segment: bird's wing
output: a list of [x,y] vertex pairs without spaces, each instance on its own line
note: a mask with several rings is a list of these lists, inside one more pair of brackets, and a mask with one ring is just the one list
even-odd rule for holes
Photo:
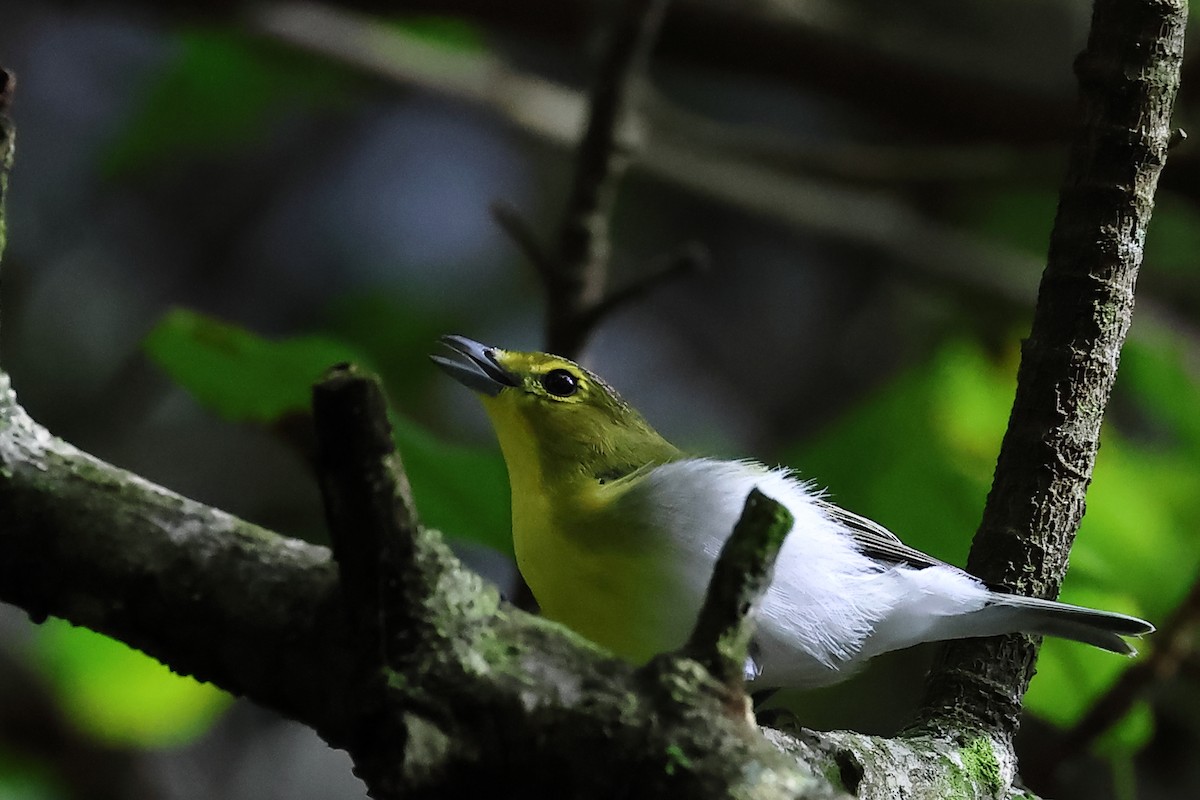
[[923,569],[934,566],[952,566],[945,563],[903,543],[895,534],[876,522],[848,511],[825,500],[817,500],[819,504],[831,519],[843,525],[862,553],[871,558],[894,564],[901,564]]

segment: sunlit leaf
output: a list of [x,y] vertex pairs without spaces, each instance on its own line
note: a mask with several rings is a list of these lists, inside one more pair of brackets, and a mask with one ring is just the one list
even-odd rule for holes
[[285,414],[306,411],[311,403],[311,386],[329,368],[339,363],[364,362],[356,350],[318,335],[275,341],[264,339],[236,326],[184,309],[177,309],[168,313],[146,337],[144,345],[151,358],[203,405],[224,418],[233,421],[273,422]]
[[829,489],[833,501],[887,525],[914,546],[955,563],[964,563],[970,540],[979,521],[1012,394],[1011,367],[993,364],[973,345],[957,342],[946,347],[928,364],[905,375],[811,441],[781,453],[782,460]]
[[167,746],[186,743],[205,731],[232,700],[228,694],[208,684],[175,674],[156,660],[117,641],[58,619],[50,619],[38,629],[35,651],[44,673],[54,686],[63,708],[77,726],[106,742],[147,747]]
[[1150,739],[1154,733],[1154,716],[1150,703],[1143,699],[1134,703],[1125,717],[1098,738],[1092,749],[1096,752],[1116,758],[1128,758],[1142,748]]
[[1198,375],[1189,346],[1177,337],[1151,331],[1127,342],[1123,350],[1116,391],[1119,398],[1134,397],[1138,407],[1146,416],[1145,423],[1159,428],[1142,431],[1143,435],[1178,439],[1188,446],[1193,454],[1200,455],[1200,418],[1197,389]]

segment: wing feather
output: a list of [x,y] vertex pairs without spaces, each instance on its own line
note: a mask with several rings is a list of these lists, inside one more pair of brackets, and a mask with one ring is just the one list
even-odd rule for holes
[[829,517],[844,527],[864,555],[891,564],[901,564],[921,569],[934,566],[948,566],[954,569],[959,569],[905,544],[893,533],[878,523],[837,506],[825,500],[817,501]]

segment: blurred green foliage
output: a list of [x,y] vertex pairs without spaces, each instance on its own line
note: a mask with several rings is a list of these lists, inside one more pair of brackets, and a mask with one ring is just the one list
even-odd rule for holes
[[32,762],[22,754],[9,754],[0,748],[0,800],[65,800],[69,795],[52,771],[39,764]]
[[979,234],[993,238],[1040,257],[1046,254],[1058,200],[1056,187],[1045,185],[1039,186],[1019,185],[1002,189],[969,193],[954,213],[970,225],[971,229]]
[[235,29],[194,28],[181,31],[176,36],[174,56],[146,89],[144,99],[126,119],[107,149],[100,166],[105,175],[114,176],[130,172],[147,171],[200,156],[240,152],[248,142],[264,141],[289,112],[337,102],[348,77],[325,61],[313,59]]
[[[783,449],[781,458],[830,487],[835,501],[885,524],[911,544],[953,563],[963,564],[984,503],[1014,391],[1015,355],[998,360],[988,358],[976,344],[961,340],[948,342],[928,363],[910,371],[813,441]],[[1172,444],[1137,442],[1110,423],[1104,430],[1086,516],[1072,555],[1072,567],[1062,593],[1063,601],[1141,615],[1160,622],[1186,591],[1200,562],[1200,542],[1191,533],[1191,522],[1200,510],[1200,384],[1186,368],[1182,351],[1135,342],[1127,348],[1118,395],[1121,402],[1138,405],[1170,430]],[[1028,710],[1062,727],[1072,725],[1132,662],[1082,645],[1048,638],[1042,648],[1037,675],[1026,698]],[[1100,744],[1109,755],[1129,755],[1151,732],[1148,708],[1140,703]]]
[[1154,278],[1158,273],[1180,273],[1189,277],[1195,273],[1200,252],[1200,211],[1190,202],[1169,192],[1160,192],[1156,198],[1153,220],[1147,237],[1144,261]]
[[290,413],[304,413],[309,406],[311,385],[331,366],[341,363],[357,363],[366,367],[369,363],[351,348],[320,336],[307,336],[274,342],[257,337],[238,327],[183,309],[176,309],[166,315],[146,337],[144,345],[149,356],[178,383],[188,389],[202,405],[227,420],[271,423]]
[[448,17],[417,15],[400,17],[390,23],[395,29],[447,50],[462,52],[479,52],[487,49],[485,39],[477,26],[464,20]]
[[144,747],[161,747],[187,742],[204,731],[232,700],[228,694],[211,685],[178,675],[154,659],[113,639],[55,618],[38,627],[33,654],[73,724],[103,742]]
[[[236,28],[194,28],[181,29],[175,36],[175,50],[164,69],[144,89],[144,97],[115,134],[101,160],[101,171],[109,176],[148,171],[194,158],[243,152],[247,144],[267,141],[281,122],[320,107],[341,107],[352,94],[346,89],[356,78],[327,59],[313,57]],[[390,25],[422,40],[455,51],[484,50],[484,40],[475,26],[461,21],[432,15],[395,19]]]
[[372,364],[384,381],[393,405],[402,408],[422,408],[427,401],[428,381],[413,379],[417,376],[429,376],[429,355],[431,344],[448,331],[464,327],[441,309],[430,309],[420,304],[390,296],[386,292],[377,290],[372,292],[352,292],[332,300],[325,316],[323,327],[329,336],[352,347]]

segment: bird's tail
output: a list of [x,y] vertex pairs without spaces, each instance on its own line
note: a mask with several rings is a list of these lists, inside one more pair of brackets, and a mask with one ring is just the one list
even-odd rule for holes
[[1006,615],[1011,614],[1015,629],[1025,632],[1060,637],[1082,642],[1116,653],[1132,656],[1138,651],[1122,637],[1137,637],[1155,631],[1153,624],[1138,618],[1113,612],[1102,611],[1043,599],[994,592],[987,607]]

